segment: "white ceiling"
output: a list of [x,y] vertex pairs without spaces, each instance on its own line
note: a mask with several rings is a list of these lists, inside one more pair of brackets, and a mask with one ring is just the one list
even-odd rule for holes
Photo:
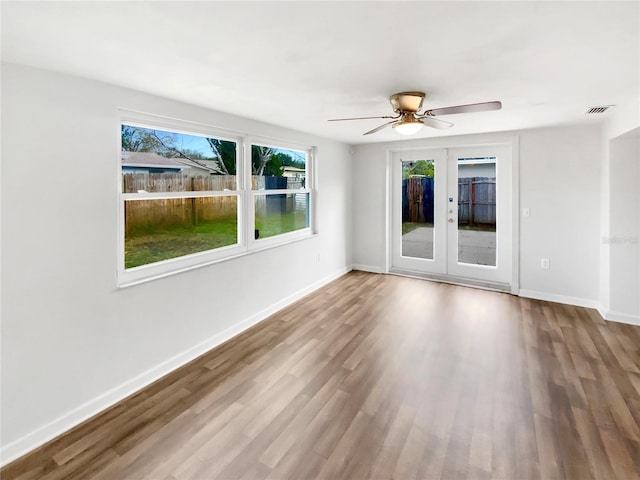
[[446,116],[456,126],[446,131],[424,128],[416,137],[440,136],[601,121],[606,115],[587,117],[584,111],[594,105],[627,104],[640,99],[640,5],[639,1],[615,2],[363,2],[14,2],[2,1],[2,60],[79,75],[355,144],[404,139],[390,128],[364,138],[361,134],[386,120],[327,122],[328,118],[393,114],[387,96],[398,91],[419,90],[427,92],[426,106],[430,108],[497,100],[504,102],[502,111]]

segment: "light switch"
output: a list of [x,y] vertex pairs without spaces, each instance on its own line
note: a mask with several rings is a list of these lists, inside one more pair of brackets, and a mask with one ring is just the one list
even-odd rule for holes
[[524,208],[523,207],[522,212],[523,217],[529,217],[530,215],[530,209],[528,208]]

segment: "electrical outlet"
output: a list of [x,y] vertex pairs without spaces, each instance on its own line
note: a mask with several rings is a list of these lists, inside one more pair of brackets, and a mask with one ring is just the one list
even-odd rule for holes
[[542,258],[541,261],[541,268],[544,269],[549,269],[550,267],[550,262],[548,258]]

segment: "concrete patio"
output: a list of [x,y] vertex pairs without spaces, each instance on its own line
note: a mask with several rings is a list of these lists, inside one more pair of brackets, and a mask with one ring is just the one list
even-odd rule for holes
[[[496,265],[496,232],[468,230],[459,230],[458,261],[464,263],[482,265]],[[409,257],[429,259],[433,259],[433,227],[419,227],[403,235],[402,240],[402,255]]]

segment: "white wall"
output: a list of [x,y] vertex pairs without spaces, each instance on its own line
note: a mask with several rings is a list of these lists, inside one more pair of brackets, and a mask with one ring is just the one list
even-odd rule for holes
[[[353,267],[382,272],[385,266],[385,208],[387,151],[392,148],[446,147],[469,143],[484,143],[505,140],[512,136],[519,136],[520,206],[530,208],[531,217],[520,219],[520,288],[525,294],[583,305],[597,306],[599,288],[600,146],[600,135],[598,126],[576,126],[517,131],[500,134],[451,137],[436,139],[413,139],[409,141],[357,146],[353,169],[354,181],[353,203],[354,209]],[[545,271],[540,268],[541,257],[550,258],[551,269]]]
[[[622,274],[622,278],[633,281],[636,275],[640,275],[640,258],[636,271],[632,260],[638,253],[633,241],[625,242],[626,235],[620,235],[619,231],[631,231],[630,236],[633,240],[633,221],[628,225],[621,221],[615,219],[616,212],[620,211],[631,217],[633,201],[627,202],[622,198],[630,196],[626,191],[640,191],[640,177],[634,175],[635,171],[634,162],[640,161],[633,138],[637,139],[640,126],[640,99],[626,104],[617,106],[610,112],[602,130],[601,191],[600,300],[602,315],[607,319],[621,321],[640,325],[640,317],[633,302],[628,286],[622,283],[618,275]],[[640,284],[634,297],[640,300]],[[638,206],[638,215],[640,215],[640,206]]]
[[612,319],[626,320],[640,325],[640,128],[609,141],[609,190],[610,194],[609,213],[609,234],[602,239],[609,246],[609,308],[606,316]]
[[353,243],[353,268],[377,272],[385,272],[386,258],[386,219],[387,201],[385,197],[387,185],[386,169],[387,153],[390,148],[401,148],[401,144],[390,143],[360,145],[355,147],[354,159],[352,163],[353,167],[352,215],[353,219],[352,239]]
[[[600,129],[596,126],[526,130],[520,134],[520,205],[531,209],[531,218],[521,218],[520,243],[520,253],[521,289],[550,294],[550,299],[557,295],[559,300],[594,307],[598,305],[599,291],[600,201]],[[550,258],[550,270],[543,270],[539,266],[541,257]]]
[[[30,449],[208,349],[295,298],[342,273],[351,264],[349,203],[351,182],[349,146],[337,142],[100,83],[5,63],[2,68],[2,394],[2,463]],[[316,237],[125,289],[116,289],[118,140],[118,106],[295,142],[318,146],[318,233]]]

